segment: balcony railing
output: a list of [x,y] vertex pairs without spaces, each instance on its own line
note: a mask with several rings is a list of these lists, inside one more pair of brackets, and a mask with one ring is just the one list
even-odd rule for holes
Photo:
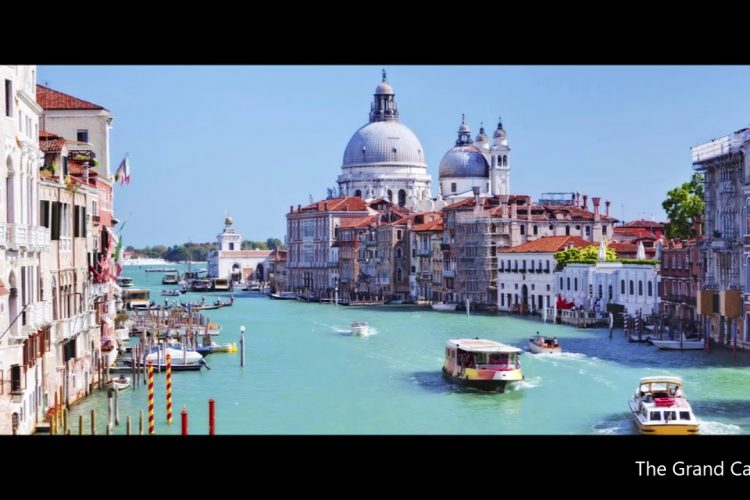
[[7,225],[8,231],[8,240],[11,248],[15,249],[22,248],[29,248],[29,235],[28,226],[20,224],[11,223]]

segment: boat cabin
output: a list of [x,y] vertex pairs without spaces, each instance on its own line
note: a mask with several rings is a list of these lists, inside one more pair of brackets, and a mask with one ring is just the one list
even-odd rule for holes
[[125,288],[132,287],[133,285],[133,279],[129,277],[126,277],[122,276],[117,278],[117,283],[121,288]]
[[498,390],[502,392],[508,383],[523,380],[519,355],[523,351],[518,348],[490,340],[482,339],[453,339],[447,341],[443,369],[444,375],[454,382],[469,386],[487,390]]
[[231,288],[231,282],[227,279],[219,278],[215,278],[211,280],[211,289],[215,291],[229,291]]
[[150,304],[150,291],[145,289],[129,289],[123,291],[123,301],[128,309],[136,309],[147,308]]
[[171,273],[169,274],[165,274],[162,279],[162,284],[167,285],[174,285],[179,283],[179,275],[175,273]]

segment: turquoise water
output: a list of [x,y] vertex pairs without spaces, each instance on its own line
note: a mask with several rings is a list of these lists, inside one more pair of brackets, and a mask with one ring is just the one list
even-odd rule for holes
[[[155,374],[155,417],[157,434],[179,434],[182,405],[188,409],[190,434],[208,434],[208,399],[216,400],[217,434],[637,434],[625,404],[643,375],[672,374],[684,377],[686,394],[702,424],[703,434],[736,434],[750,431],[750,354],[739,353],[734,358],[728,350],[673,352],[658,351],[654,346],[628,343],[618,329],[610,340],[607,329],[583,330],[514,317],[440,312],[406,306],[362,308],[271,300],[256,293],[237,292],[235,306],[210,312],[209,317],[223,327],[218,343],[238,341],[240,324],[246,327],[246,365],[241,369],[239,353],[216,353],[205,358],[211,370],[173,374],[174,423],[169,427],[165,421],[165,374]],[[558,337],[565,352],[559,355],[536,355],[526,352],[521,359],[526,380],[511,392],[487,394],[455,386],[442,378],[441,370],[445,341],[450,338],[483,337],[526,348],[528,337],[537,332]],[[136,431],[139,410],[147,410],[147,391],[144,385],[120,393],[121,424],[114,433],[125,434],[125,417],[131,414]],[[107,407],[107,392],[101,390],[70,410],[76,426],[79,413],[87,416],[96,407],[99,433],[104,433]],[[124,275],[134,277],[136,286],[152,288],[152,299],[159,303],[162,273],[149,273],[135,266],[125,268]],[[354,337],[345,333],[353,321],[367,321],[376,333],[366,337]],[[200,294],[185,294],[183,300],[199,300]],[[205,294],[207,301],[229,294]]]

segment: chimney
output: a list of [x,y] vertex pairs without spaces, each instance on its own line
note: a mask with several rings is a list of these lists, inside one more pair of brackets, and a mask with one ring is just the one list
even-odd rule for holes
[[597,221],[600,219],[599,209],[600,203],[600,197],[592,197],[592,201],[594,208],[594,220]]
[[290,213],[294,213],[293,205],[290,205]]
[[576,206],[580,206],[580,193],[577,192],[575,196],[575,204]]
[[587,206],[588,199],[588,195],[584,194],[583,197],[583,203],[582,207],[584,210],[588,210],[588,204]]
[[301,212],[301,204],[298,204],[298,208],[297,211],[298,213]]
[[702,233],[702,217],[701,215],[697,215],[693,217],[693,229],[696,239],[702,239],[703,234]]
[[611,202],[608,200],[605,201],[606,210],[605,214],[608,218],[610,215],[610,206]]
[[327,201],[324,201],[324,211],[328,211],[328,205]]

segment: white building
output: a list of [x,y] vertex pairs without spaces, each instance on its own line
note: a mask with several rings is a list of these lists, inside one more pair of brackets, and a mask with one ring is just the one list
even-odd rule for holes
[[620,262],[598,262],[594,264],[568,264],[560,271],[554,273],[555,283],[555,296],[560,295],[568,302],[574,301],[576,306],[581,305],[586,309],[596,309],[600,312],[606,312],[608,303],[623,305],[629,315],[639,311],[644,315],[658,312],[658,274],[656,265],[646,264],[624,264]]
[[458,138],[454,147],[448,150],[440,162],[440,193],[443,199],[453,201],[457,199],[474,196],[473,188],[479,188],[479,194],[483,196],[494,195],[506,195],[510,193],[510,180],[509,151],[507,135],[500,120],[493,136],[492,146],[482,126],[474,142],[471,138],[471,132],[463,116],[458,132]]
[[556,298],[554,282],[554,274],[557,262],[553,254],[571,247],[584,248],[594,244],[577,236],[549,236],[505,249],[498,253],[498,310],[522,313],[540,312],[544,307],[553,307]]
[[433,208],[431,197],[431,177],[427,171],[426,157],[423,147],[414,133],[400,121],[393,88],[386,80],[385,72],[383,72],[383,80],[377,85],[371,107],[369,122],[356,131],[348,143],[343,158],[342,173],[338,178],[339,192],[340,196],[357,196],[367,200],[386,199],[396,204],[414,209],[428,210]]
[[241,250],[242,237],[233,227],[233,221],[231,217],[226,217],[224,230],[217,237],[217,245],[216,250],[210,252],[207,258],[208,262],[208,272],[210,278],[221,278],[230,279],[235,283],[250,280],[265,281],[267,277],[267,271],[269,267],[271,250]]
[[44,417],[44,407],[47,397],[43,390],[45,375],[43,358],[49,356],[49,326],[51,315],[50,302],[41,289],[40,254],[49,250],[50,238],[49,230],[39,225],[39,202],[38,191],[39,169],[43,156],[38,146],[39,120],[42,110],[36,101],[36,66],[0,66],[0,83],[3,93],[0,103],[0,140],[2,144],[2,157],[0,163],[0,277],[0,381],[0,434],[29,434],[33,431],[35,423]]

